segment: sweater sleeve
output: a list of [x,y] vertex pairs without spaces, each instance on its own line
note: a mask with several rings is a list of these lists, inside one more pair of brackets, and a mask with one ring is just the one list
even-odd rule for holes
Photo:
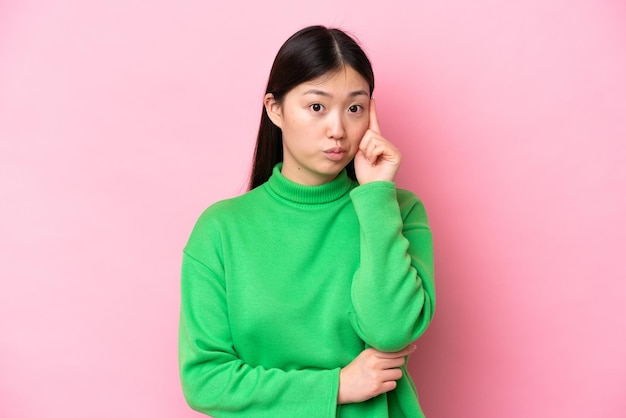
[[350,317],[353,328],[366,344],[382,351],[396,351],[405,347],[422,335],[431,321],[434,313],[435,299],[432,237],[424,207],[415,195],[405,190],[396,190],[394,183],[380,181],[359,186],[352,191],[351,195],[360,226],[360,265],[354,277],[351,292],[353,307]]
[[181,279],[181,309],[179,333],[179,364],[183,393],[188,403],[193,409],[217,417],[294,417],[297,410],[301,416],[336,417],[339,370],[326,370],[308,369],[288,371],[249,365],[240,359],[233,343],[229,324],[224,271],[216,245],[214,250],[203,248],[201,258],[197,254],[204,244],[198,245],[193,235],[183,255]]

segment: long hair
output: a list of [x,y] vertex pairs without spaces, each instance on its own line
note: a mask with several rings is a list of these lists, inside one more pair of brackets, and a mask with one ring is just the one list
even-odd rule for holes
[[[281,103],[286,93],[298,85],[329,73],[335,72],[347,66],[351,67],[369,83],[370,97],[374,89],[374,76],[371,64],[365,53],[353,38],[340,29],[317,26],[309,26],[295,33],[279,49],[271,69],[265,94],[271,93],[277,102]],[[253,189],[267,181],[271,175],[274,165],[283,160],[282,131],[272,123],[263,107],[253,160],[252,171],[249,183],[249,190]],[[356,181],[353,161],[351,161],[346,168],[348,175]]]

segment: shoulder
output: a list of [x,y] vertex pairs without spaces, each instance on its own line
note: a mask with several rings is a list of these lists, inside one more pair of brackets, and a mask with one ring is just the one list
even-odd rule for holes
[[407,189],[397,188],[396,193],[398,204],[403,218],[410,216],[420,218],[425,222],[427,222],[427,216],[426,209],[422,200],[422,199],[413,192]]
[[405,204],[414,205],[423,205],[423,203],[419,196],[418,196],[413,192],[409,190],[401,188],[396,188],[396,194],[399,205]]
[[221,200],[214,203],[202,211],[197,220],[196,226],[200,226],[219,223],[227,222],[232,219],[242,216],[248,216],[260,203],[260,201],[265,193],[262,189],[262,186],[241,195],[234,197]]
[[261,195],[265,193],[260,187],[241,195],[215,202],[202,211],[198,217],[194,225],[188,241],[188,246],[198,241],[203,241],[210,237],[214,240],[219,238],[228,227],[228,225],[239,222],[250,217],[252,213],[258,209],[260,200],[262,199]]

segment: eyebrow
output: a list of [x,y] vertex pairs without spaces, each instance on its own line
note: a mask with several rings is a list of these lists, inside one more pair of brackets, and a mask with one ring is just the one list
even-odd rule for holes
[[[314,95],[318,95],[331,98],[333,97],[333,95],[325,91],[316,89],[311,89],[303,93],[303,95],[313,94]],[[369,97],[369,93],[364,90],[355,90],[357,91],[350,92],[347,97],[354,97],[362,95]]]

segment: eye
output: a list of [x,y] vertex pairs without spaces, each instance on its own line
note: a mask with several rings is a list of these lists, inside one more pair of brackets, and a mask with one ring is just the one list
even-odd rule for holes
[[360,112],[363,108],[361,105],[351,105],[348,110],[352,113],[356,113]]
[[309,107],[315,112],[320,112],[323,108],[323,106],[321,104],[317,103],[313,104]]

